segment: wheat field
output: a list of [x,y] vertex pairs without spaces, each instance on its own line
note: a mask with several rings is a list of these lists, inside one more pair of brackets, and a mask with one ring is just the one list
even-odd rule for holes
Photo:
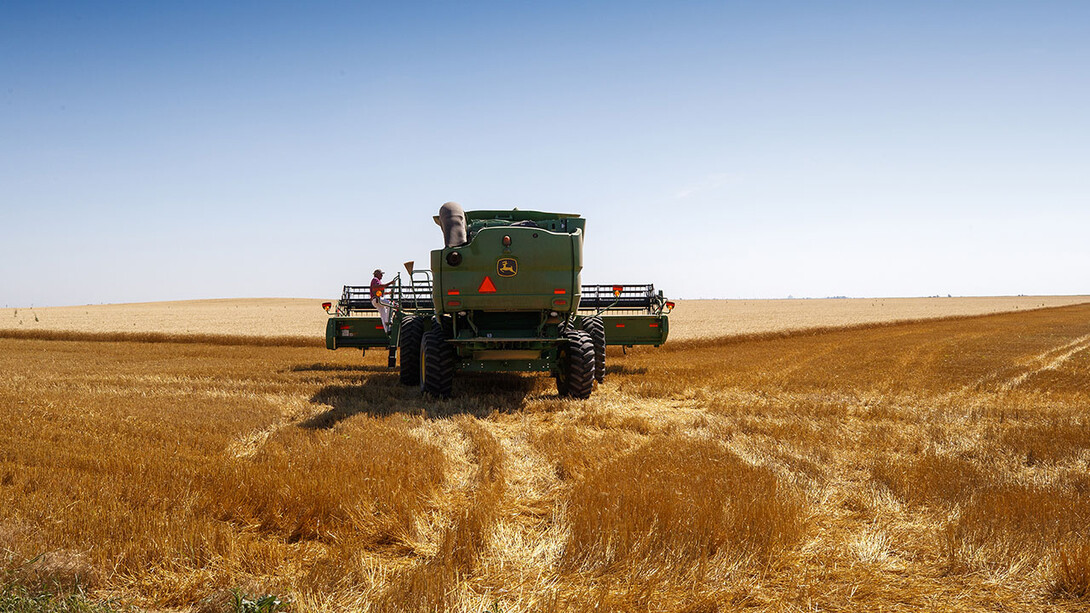
[[[31,331],[187,335],[219,335],[276,337],[323,338],[327,315],[320,307],[323,299],[281,298],[247,298],[50,307],[0,309],[0,331]],[[1090,296],[1011,296],[997,297],[753,300],[680,300],[671,322],[670,339],[677,340],[932,318],[974,315],[1076,304],[1090,302]]]
[[[559,399],[549,377],[525,375],[459,375],[451,400],[433,401],[399,385],[380,352],[326,351],[316,342],[178,337],[167,343],[104,335],[5,331],[0,341],[0,580],[53,594],[82,589],[94,599],[153,609],[230,610],[230,589],[285,596],[298,611],[778,611],[939,610],[1082,611],[1090,605],[1090,304],[1027,309],[1014,312],[899,322],[905,315],[835,329],[813,322],[725,337],[683,333],[663,347],[609,352],[606,380],[587,401]],[[684,303],[670,323],[684,329]],[[785,334],[783,328],[818,328]]]

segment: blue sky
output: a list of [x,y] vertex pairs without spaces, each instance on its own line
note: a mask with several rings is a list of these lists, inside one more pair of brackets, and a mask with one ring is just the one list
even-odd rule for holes
[[425,262],[442,237],[430,218],[447,199],[472,208],[520,208],[582,213],[588,220],[583,282],[653,282],[674,297],[1090,294],[1090,2],[729,3],[285,3],[11,2],[0,4],[0,305],[31,306],[247,296],[332,297],[344,283],[365,283],[376,266],[392,271],[407,259]]

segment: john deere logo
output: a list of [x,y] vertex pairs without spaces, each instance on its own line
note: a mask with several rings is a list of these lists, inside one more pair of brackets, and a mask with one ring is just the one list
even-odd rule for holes
[[497,272],[500,277],[514,277],[517,273],[517,261],[513,258],[503,258],[498,260],[497,267]]

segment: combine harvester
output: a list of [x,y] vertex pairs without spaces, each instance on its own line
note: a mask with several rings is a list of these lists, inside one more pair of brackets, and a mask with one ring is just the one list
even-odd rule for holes
[[[400,381],[439,398],[450,396],[455,371],[548,371],[555,377],[559,395],[587,399],[595,383],[605,380],[605,346],[663,345],[668,335],[668,314],[674,305],[651,285],[580,285],[585,220],[577,215],[527,211],[465,211],[454,202],[444,204],[435,220],[443,230],[445,247],[431,252],[431,270],[416,270],[412,262],[406,262],[407,279],[397,274],[383,296],[391,303],[390,330],[386,332],[371,299],[369,286],[346,286],[326,327],[326,348],[387,348],[390,368],[397,366],[397,353],[400,348]],[[322,304],[328,313],[334,303]]]

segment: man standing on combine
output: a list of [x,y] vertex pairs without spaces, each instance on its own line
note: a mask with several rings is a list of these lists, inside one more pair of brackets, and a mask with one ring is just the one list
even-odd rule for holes
[[374,272],[374,277],[371,281],[370,286],[370,295],[372,304],[378,311],[385,332],[389,335],[389,323],[391,302],[383,297],[386,288],[394,282],[392,281],[383,285],[382,278],[385,272],[377,268]]

